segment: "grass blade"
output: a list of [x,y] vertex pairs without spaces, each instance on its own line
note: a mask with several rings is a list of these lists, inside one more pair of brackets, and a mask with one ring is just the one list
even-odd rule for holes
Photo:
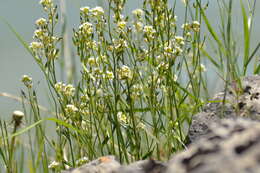
[[224,46],[223,45],[218,37],[218,36],[214,30],[207,17],[205,13],[203,8],[201,6],[200,2],[197,0],[197,2],[199,5],[200,11],[202,16],[207,28],[211,35],[217,43],[220,48],[223,49]]
[[45,71],[44,70],[44,67],[43,67],[41,59],[40,59],[36,56],[34,55],[29,46],[25,40],[23,38],[14,28],[10,23],[1,17],[0,16],[0,20],[1,20],[7,25],[10,30],[16,37],[19,41],[30,54],[34,59],[39,66],[40,66],[41,70]]
[[219,70],[221,70],[221,67],[218,62],[215,61],[213,57],[209,54],[208,53],[206,50],[202,49],[201,50],[201,51],[203,54],[204,55],[208,58],[213,65]]
[[43,119],[42,119],[21,130],[9,136],[11,137],[8,138],[14,138],[12,137],[18,136],[33,128],[37,126],[45,121],[52,121],[58,123],[58,124],[68,128],[81,134],[83,134],[85,133],[81,130],[77,128],[76,128],[69,124],[61,120],[54,118],[45,118]]
[[243,75],[245,75],[247,70],[247,67],[250,61],[249,55],[250,43],[250,36],[248,22],[248,17],[243,3],[242,0],[240,0],[241,9],[242,13],[243,21],[244,39],[244,58],[243,71]]

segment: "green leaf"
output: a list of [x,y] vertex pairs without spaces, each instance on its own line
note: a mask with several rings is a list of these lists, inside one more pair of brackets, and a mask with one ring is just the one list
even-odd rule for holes
[[43,119],[41,120],[40,120],[34,123],[27,127],[22,129],[15,133],[10,136],[9,138],[12,138],[20,135],[33,128],[40,124],[45,120]]
[[250,41],[250,36],[248,22],[248,17],[243,3],[242,0],[240,0],[242,14],[243,20],[244,39],[244,57],[243,72],[244,76],[246,74],[247,68],[248,65],[251,60],[249,57]]
[[56,118],[46,118],[42,119],[34,123],[27,127],[22,129],[15,133],[10,136],[9,138],[14,138],[12,137],[18,136],[24,133],[42,123],[44,123],[42,122],[49,120],[47,121],[52,121],[58,123],[58,124],[68,128],[81,134],[83,134],[85,133],[81,130],[77,128],[76,128],[69,124],[63,121]]
[[54,122],[58,123],[58,124],[68,128],[81,134],[83,134],[85,133],[81,130],[77,128],[76,128],[69,124],[63,121],[56,118],[46,118],[45,120],[53,121]]

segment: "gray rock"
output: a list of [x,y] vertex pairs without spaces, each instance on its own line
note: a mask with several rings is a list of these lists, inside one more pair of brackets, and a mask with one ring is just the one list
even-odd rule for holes
[[114,156],[105,156],[99,158],[84,165],[78,168],[73,169],[64,171],[61,172],[64,173],[164,173],[166,169],[166,165],[163,163],[152,159],[146,160],[142,160],[135,162],[132,163],[128,165],[123,165],[121,166],[119,162],[116,161]]
[[[221,92],[214,97],[212,101],[203,107],[203,112],[197,114],[193,116],[191,125],[189,131],[188,135],[191,142],[195,141],[208,133],[208,126],[213,122],[219,122],[223,118],[230,118],[234,119],[238,117],[243,117],[254,120],[260,120],[260,76],[256,75],[257,76],[253,76],[245,77],[242,81],[242,86],[243,90],[239,95],[235,92],[238,87],[234,84],[230,85],[227,92]],[[223,101],[225,97],[225,103]]]
[[260,173],[260,122],[250,120],[240,119],[226,119],[221,121],[210,126],[208,135],[207,135],[190,145],[188,149],[179,154],[175,155],[168,163],[168,168],[166,173]]

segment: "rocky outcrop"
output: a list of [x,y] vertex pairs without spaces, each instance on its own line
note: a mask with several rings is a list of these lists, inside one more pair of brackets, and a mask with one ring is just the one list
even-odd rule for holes
[[242,119],[225,119],[211,125],[208,130],[208,134],[189,146],[188,150],[182,152],[176,155],[170,160],[168,164],[168,168],[166,173],[260,173],[260,123],[255,121]]
[[[242,90],[238,93],[238,84],[233,83],[232,85],[229,85],[227,92],[221,92],[214,97],[205,107],[204,105],[203,111],[193,116],[191,125],[188,133],[190,141],[193,142],[199,138],[203,136],[208,133],[208,126],[213,122],[219,122],[223,118],[230,118],[235,119],[233,118],[241,117],[248,118],[254,120],[260,120],[260,76],[250,76],[245,78],[241,81],[242,85]],[[225,99],[225,101],[222,100]]]
[[120,163],[116,160],[114,156],[104,156],[104,157],[97,158],[99,159],[93,161],[78,168],[73,169],[61,172],[64,173],[164,173],[166,169],[166,165],[164,163],[150,159],[148,160],[144,160],[138,161],[128,165],[120,165]]

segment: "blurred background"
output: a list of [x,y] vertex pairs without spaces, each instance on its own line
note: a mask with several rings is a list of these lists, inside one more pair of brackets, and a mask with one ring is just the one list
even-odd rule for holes
[[[15,100],[8,97],[1,96],[1,93],[7,93],[11,95],[19,97],[21,93],[21,89],[25,89],[20,81],[23,74],[27,74],[33,78],[34,86],[38,94],[40,104],[44,106],[49,107],[47,92],[48,90],[44,79],[37,65],[33,59],[4,22],[0,19],[0,118],[9,119],[14,110],[22,110],[21,104]],[[35,27],[34,23],[39,18],[45,16],[41,7],[39,4],[39,0],[0,0],[0,18],[2,18],[12,25],[28,44],[32,41],[32,38]],[[105,0],[60,0],[55,2],[57,4],[62,3],[66,13],[68,37],[71,41],[72,28],[78,27],[79,23],[79,8],[83,6],[88,6],[93,7],[99,5],[106,9]],[[241,12],[241,8],[239,4],[240,1],[234,1],[234,25],[235,35],[238,43],[243,43],[243,29]],[[220,20],[219,19],[217,4],[217,0],[210,0],[207,11],[207,15],[211,23],[218,29]],[[259,33],[260,25],[259,21],[260,17],[260,3],[258,3],[256,9],[254,28],[252,35],[253,39],[252,46],[254,49],[260,40],[260,35]],[[210,94],[212,95],[221,88],[221,84],[216,85],[216,75],[213,69],[212,70],[207,67],[208,69],[207,73],[209,82]],[[128,0],[127,7],[125,10],[125,14],[130,14],[133,9],[140,8],[143,1],[141,0]],[[177,0],[176,12],[180,26],[183,22],[184,12],[184,5],[182,0]],[[72,43],[69,49],[73,51]],[[248,0],[244,0],[245,4]],[[208,1],[204,1],[206,4]],[[172,4],[173,0],[170,1]]]

